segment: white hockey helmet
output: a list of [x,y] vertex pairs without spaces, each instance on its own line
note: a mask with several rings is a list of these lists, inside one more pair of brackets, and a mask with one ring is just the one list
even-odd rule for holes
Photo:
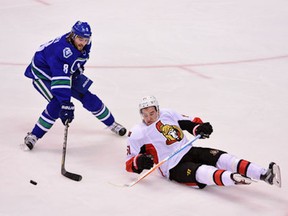
[[159,111],[159,105],[157,100],[156,97],[155,97],[151,95],[152,96],[146,96],[142,98],[139,104],[139,111],[141,114],[141,110],[144,108],[151,107],[151,106],[155,106],[156,110]]

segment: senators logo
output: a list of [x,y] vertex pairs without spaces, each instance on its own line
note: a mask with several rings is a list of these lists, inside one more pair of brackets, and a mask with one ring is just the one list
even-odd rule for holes
[[184,135],[183,134],[182,130],[177,126],[173,125],[169,125],[165,124],[165,125],[160,121],[159,120],[156,124],[156,127],[158,131],[164,135],[167,140],[166,139],[166,144],[169,145],[170,145],[178,141],[180,141],[182,140]]

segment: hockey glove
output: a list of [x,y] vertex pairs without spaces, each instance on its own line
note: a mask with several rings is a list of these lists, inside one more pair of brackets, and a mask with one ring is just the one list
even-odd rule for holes
[[210,135],[213,131],[212,125],[208,122],[207,122],[200,124],[194,127],[193,132],[194,136],[198,135],[199,134],[201,135],[201,139],[209,138]]
[[137,157],[136,161],[137,167],[138,170],[149,169],[153,167],[154,163],[152,155],[141,154],[138,156]]
[[74,118],[74,112],[75,108],[73,103],[71,102],[63,102],[61,106],[61,110],[60,111],[59,116],[63,124],[66,125],[68,123],[72,122],[72,121]]

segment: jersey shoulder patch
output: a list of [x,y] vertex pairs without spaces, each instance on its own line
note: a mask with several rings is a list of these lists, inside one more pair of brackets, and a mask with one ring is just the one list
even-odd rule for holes
[[73,54],[72,50],[68,47],[65,47],[63,50],[63,56],[64,58],[68,58],[73,55]]

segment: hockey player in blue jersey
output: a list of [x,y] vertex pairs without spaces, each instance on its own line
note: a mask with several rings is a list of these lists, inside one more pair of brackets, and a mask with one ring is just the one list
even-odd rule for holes
[[24,140],[24,149],[28,150],[32,150],[37,140],[43,137],[53,125],[59,117],[64,125],[70,123],[74,118],[74,105],[71,101],[72,97],[78,100],[82,103],[84,108],[90,112],[114,132],[121,136],[125,135],[126,129],[120,124],[115,121],[113,115],[101,100],[94,94],[89,91],[92,81],[83,74],[84,70],[84,66],[88,59],[91,47],[91,30],[90,25],[86,22],[77,21],[73,26],[71,32],[65,34],[40,46],[33,58],[31,63],[27,68],[25,72],[25,76],[32,79],[34,88],[49,102],[40,116],[32,131],[28,133]]

